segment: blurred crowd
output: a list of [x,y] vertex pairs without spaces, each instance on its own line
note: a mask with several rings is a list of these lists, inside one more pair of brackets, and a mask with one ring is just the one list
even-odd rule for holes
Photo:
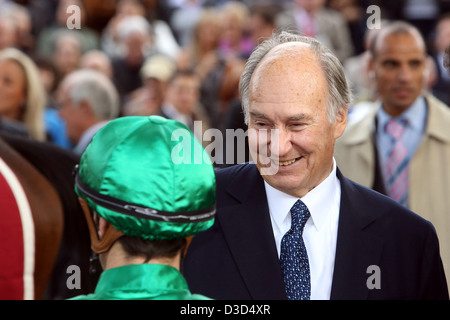
[[448,1],[410,0],[397,1],[307,0],[260,1],[252,0],[107,0],[103,1],[83,0],[0,0],[0,130],[52,142],[81,154],[94,133],[109,120],[117,117],[135,115],[158,115],[182,121],[193,130],[194,121],[202,120],[200,136],[209,128],[216,128],[220,130],[246,128],[240,106],[238,91],[239,78],[247,58],[257,44],[271,36],[275,30],[286,29],[315,37],[332,49],[344,66],[353,91],[354,99],[350,114],[358,119],[358,110],[364,110],[364,102],[376,99],[376,90],[366,69],[368,47],[371,38],[378,29],[368,29],[367,20],[372,13],[365,10],[371,5],[377,5],[381,11],[380,17],[384,20],[405,20],[417,26],[426,40],[429,57],[426,88],[445,103],[450,104],[449,87],[450,77],[442,68],[443,51],[450,43],[450,5]]

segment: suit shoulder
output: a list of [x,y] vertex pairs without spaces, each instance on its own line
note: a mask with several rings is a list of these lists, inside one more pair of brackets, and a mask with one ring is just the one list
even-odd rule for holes
[[260,195],[265,195],[263,179],[254,163],[247,163],[243,164],[240,164],[225,168],[216,170],[216,183],[217,207],[232,205],[245,201],[248,197],[256,192]]
[[257,171],[256,165],[252,163],[242,163],[244,164],[239,164],[224,168],[220,168],[215,171],[217,183],[220,184],[226,184],[240,177],[246,176],[248,174],[255,172],[255,170]]
[[432,105],[433,108],[437,108],[441,110],[444,114],[450,114],[449,106],[444,102],[435,96],[431,94],[427,94],[426,96],[425,94],[425,98],[428,103],[428,104]]

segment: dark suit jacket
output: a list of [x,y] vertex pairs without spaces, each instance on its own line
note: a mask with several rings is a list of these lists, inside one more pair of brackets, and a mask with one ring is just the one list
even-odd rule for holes
[[[331,299],[449,299],[445,276],[440,258],[438,242],[434,228],[429,222],[405,209],[387,197],[344,178],[338,170],[342,193],[336,253]],[[285,290],[271,224],[263,180],[254,164],[243,164],[217,171],[217,214],[214,226],[208,230],[194,237],[183,264],[182,269],[192,293],[200,293],[215,299],[250,299],[269,300],[286,299]],[[367,282],[374,272],[367,269],[372,265],[379,266],[381,289],[369,289]]]

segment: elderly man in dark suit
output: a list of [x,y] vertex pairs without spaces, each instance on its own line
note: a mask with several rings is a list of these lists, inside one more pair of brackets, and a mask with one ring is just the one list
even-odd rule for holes
[[282,32],[258,46],[249,59],[241,78],[240,87],[244,112],[249,129],[249,147],[254,162],[230,167],[217,172],[217,220],[212,228],[194,238],[184,264],[184,273],[192,290],[220,299],[448,299],[448,290],[439,251],[439,243],[432,224],[385,196],[350,181],[341,174],[333,157],[335,142],[345,131],[350,94],[341,63],[328,49],[312,38]]

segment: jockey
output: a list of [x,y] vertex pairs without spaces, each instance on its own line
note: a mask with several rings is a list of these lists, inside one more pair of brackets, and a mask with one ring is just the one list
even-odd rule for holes
[[180,270],[180,264],[193,235],[212,227],[215,214],[215,176],[213,166],[206,152],[187,127],[179,122],[156,116],[143,117],[129,116],[115,119],[98,131],[83,154],[75,173],[75,190],[78,195],[90,229],[92,249],[98,255],[103,269],[94,293],[75,297],[71,299],[119,299],[126,300],[145,299],[192,300],[209,298],[198,294],[192,294]]

